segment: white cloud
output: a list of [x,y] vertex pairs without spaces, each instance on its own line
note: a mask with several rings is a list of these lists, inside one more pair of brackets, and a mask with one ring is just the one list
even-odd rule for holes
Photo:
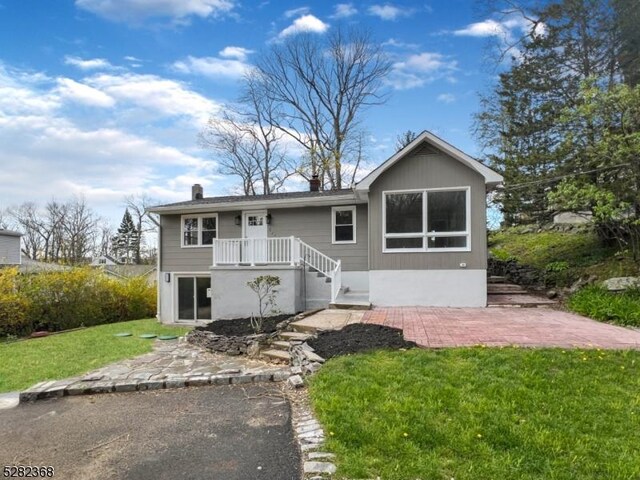
[[278,37],[283,38],[300,33],[306,32],[313,33],[324,33],[330,26],[313,15],[309,14],[298,18],[294,22],[279,33]]
[[390,39],[382,43],[382,46],[386,46],[396,48],[413,50],[419,48],[419,45],[414,43],[410,43],[404,42],[397,40],[394,38],[390,38]]
[[424,52],[410,55],[406,59],[397,62],[393,64],[391,72],[386,82],[397,90],[416,88],[439,79],[450,78],[451,74],[457,70],[457,61],[451,59],[439,53],[431,52]]
[[173,69],[181,73],[188,74],[196,74],[205,76],[211,78],[225,78],[236,79],[240,78],[250,70],[250,65],[239,60],[229,59],[222,59],[214,57],[196,57],[188,56],[186,59],[176,62],[172,65]]
[[290,18],[305,15],[310,12],[310,8],[306,6],[290,9],[285,11],[284,15],[286,18]]
[[158,17],[170,18],[176,20],[183,20],[191,16],[197,16],[202,18],[219,16],[230,13],[235,5],[233,0],[76,0],[76,6],[113,21],[137,22],[147,18]]
[[72,56],[66,56],[64,60],[65,64],[74,66],[82,70],[95,70],[100,69],[105,70],[115,68],[108,61],[102,58],[86,59],[86,60],[78,57]]
[[127,102],[136,107],[147,109],[167,117],[188,117],[198,124],[202,124],[211,115],[216,113],[220,108],[219,104],[189,89],[181,83],[174,80],[166,79],[155,75],[126,73],[121,75],[100,74],[86,79],[87,84],[104,92],[119,101]]
[[453,34],[459,36],[486,37],[493,36],[504,36],[506,31],[504,25],[494,20],[489,19],[484,21],[470,24],[463,29],[455,30]]
[[58,91],[61,97],[65,99],[69,99],[73,101],[90,106],[101,107],[111,107],[115,105],[115,100],[104,92],[84,84],[80,83],[68,78],[58,78]]
[[219,52],[219,55],[224,58],[234,58],[241,61],[245,61],[250,54],[254,53],[254,51],[246,48],[234,46],[228,46]]
[[437,101],[444,103],[452,103],[456,101],[456,98],[454,94],[448,93],[444,93],[437,96]]
[[395,21],[401,17],[410,15],[412,12],[412,10],[405,9],[395,6],[391,4],[386,4],[382,5],[373,5],[369,7],[368,11],[370,15],[376,16],[383,20],[388,21]]
[[357,14],[358,12],[357,8],[354,7],[352,3],[342,3],[335,5],[334,11],[333,18],[348,18]]

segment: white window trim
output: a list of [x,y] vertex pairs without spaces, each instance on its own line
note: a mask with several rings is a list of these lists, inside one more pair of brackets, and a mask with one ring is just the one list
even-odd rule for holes
[[[382,253],[427,253],[450,252],[471,252],[471,203],[470,186],[461,186],[457,187],[449,187],[382,191]],[[426,231],[427,225],[427,192],[438,192],[439,191],[466,191],[466,223],[464,232],[444,232],[432,233]],[[386,194],[404,194],[406,193],[421,193],[423,202],[423,221],[422,232],[391,234],[386,233]],[[428,237],[452,237],[454,236],[463,236],[467,237],[467,246],[463,248],[458,247],[444,248],[428,248]],[[394,249],[386,247],[386,239],[391,238],[417,238],[422,236],[423,242],[423,248]]]
[[[357,244],[356,232],[357,228],[356,211],[356,205],[350,206],[344,206],[332,207],[331,211],[332,221],[331,219],[332,231],[332,244]],[[336,240],[335,236],[336,226],[336,211],[351,211],[353,221],[352,225],[353,231],[353,240],[345,241],[340,241]]]
[[[202,226],[203,222],[203,218],[216,218],[216,237],[214,238],[219,238],[219,224],[218,213],[212,214],[185,214],[181,216],[180,237],[180,242],[181,248],[211,248],[213,245],[202,245],[202,235],[203,231]],[[184,242],[185,237],[184,236],[185,231],[184,226],[184,220],[187,218],[198,218],[198,243],[195,245],[186,245]]]

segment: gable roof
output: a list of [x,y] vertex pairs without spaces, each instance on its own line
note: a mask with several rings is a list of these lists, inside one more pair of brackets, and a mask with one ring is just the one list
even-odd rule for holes
[[22,233],[10,230],[4,229],[0,229],[0,235],[16,237],[21,237],[22,235]]
[[345,201],[354,201],[355,197],[352,189],[335,190],[290,192],[277,193],[265,195],[247,195],[208,197],[199,199],[154,206],[146,210],[152,213],[173,213],[181,211],[205,211],[214,208],[219,211],[238,210],[243,207],[254,208],[259,208],[263,205],[273,207],[289,207],[323,205],[339,204]]
[[410,154],[418,146],[425,142],[433,146],[447,154],[483,176],[487,186],[494,187],[503,182],[503,177],[499,174],[472,157],[435,135],[425,130],[406,146],[400,150],[370,173],[363,179],[357,183],[355,188],[356,192],[367,192],[374,181],[387,170],[403,158]]

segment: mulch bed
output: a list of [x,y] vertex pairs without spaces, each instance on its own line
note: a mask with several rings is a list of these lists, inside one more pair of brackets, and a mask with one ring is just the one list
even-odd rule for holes
[[[223,335],[228,337],[233,336],[244,336],[251,335],[255,333],[251,325],[251,317],[246,318],[242,318],[226,320],[220,320],[214,321],[204,326],[197,327],[196,330],[209,331],[217,335]],[[265,317],[263,325],[262,333],[271,333],[276,331],[276,325],[281,322],[290,318],[293,315],[287,314]]]
[[314,349],[317,354],[326,359],[341,355],[345,355],[377,349],[405,349],[417,347],[416,343],[403,339],[402,330],[379,325],[358,323],[349,325],[340,330],[320,333],[317,338],[309,340],[307,343]]

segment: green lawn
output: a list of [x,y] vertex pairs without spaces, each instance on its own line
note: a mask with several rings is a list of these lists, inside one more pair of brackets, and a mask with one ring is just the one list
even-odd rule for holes
[[[98,326],[36,339],[0,344],[0,392],[21,390],[43,380],[61,379],[83,373],[122,359],[133,357],[151,351],[154,340],[144,340],[136,337],[140,334],[146,333],[183,335],[189,328],[161,326],[155,319],[146,319]],[[121,332],[130,332],[134,336],[121,338],[112,335]]]
[[640,352],[470,348],[466,349],[426,350],[416,349],[404,352],[377,352],[331,359],[310,381],[310,392],[315,409],[328,437],[326,448],[337,454],[338,478],[429,479],[463,480],[468,479],[640,479]]

